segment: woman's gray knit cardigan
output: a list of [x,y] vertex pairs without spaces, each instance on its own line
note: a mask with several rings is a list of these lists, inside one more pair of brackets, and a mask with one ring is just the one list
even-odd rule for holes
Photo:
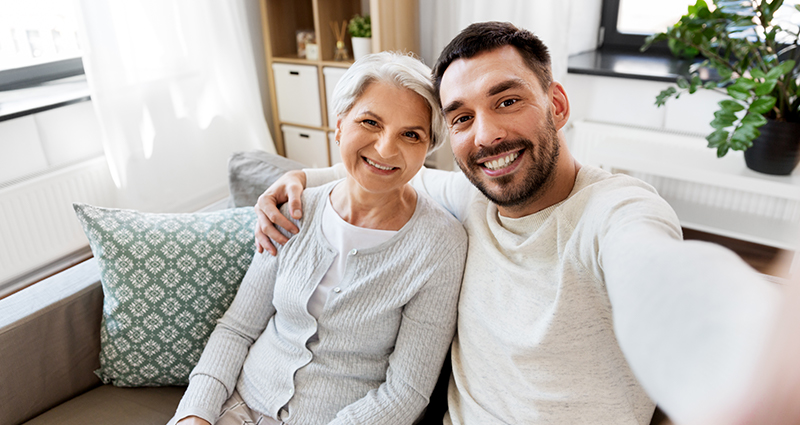
[[[468,240],[461,224],[427,197],[419,193],[414,215],[394,237],[376,247],[349,252],[340,291],[332,290],[318,321],[307,311],[307,302],[336,255],[321,232],[322,210],[336,181],[327,185],[306,190],[303,195],[304,217],[298,224],[301,231],[282,248],[276,258],[266,254],[256,254],[232,305],[218,323],[190,379],[190,384],[175,416],[197,415],[213,423],[219,415],[222,403],[237,389],[249,407],[290,424],[411,424],[420,414],[427,404],[455,330],[457,302]],[[317,341],[306,343],[314,333],[320,334]]]

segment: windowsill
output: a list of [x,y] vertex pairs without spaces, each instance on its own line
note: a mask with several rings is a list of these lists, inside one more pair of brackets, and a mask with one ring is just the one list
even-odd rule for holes
[[[674,83],[679,76],[688,76],[690,66],[701,59],[691,60],[677,59],[668,52],[649,51],[641,52],[631,49],[618,49],[605,47],[597,50],[573,55],[568,58],[568,73],[665,82]],[[719,78],[715,71],[702,67],[699,71],[699,76],[704,80],[718,80]]]
[[91,99],[87,81],[84,75],[54,81],[33,87],[21,89],[4,91],[0,92],[0,122],[80,102],[87,101]]

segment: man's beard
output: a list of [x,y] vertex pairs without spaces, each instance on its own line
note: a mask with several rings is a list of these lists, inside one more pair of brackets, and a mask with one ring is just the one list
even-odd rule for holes
[[[469,158],[469,168],[460,159],[456,158],[456,162],[467,177],[487,198],[498,206],[510,208],[522,206],[535,201],[542,197],[547,189],[552,183],[557,161],[559,154],[559,141],[552,117],[548,114],[545,127],[538,136],[538,150],[529,139],[520,139],[504,141],[495,145],[483,147],[474,155]],[[526,154],[531,155],[532,165],[526,170],[519,170],[510,174],[494,178],[486,176],[483,171],[483,167],[476,162],[480,159],[519,149],[524,148]],[[525,172],[523,180],[514,187],[512,183],[516,173]],[[501,187],[491,192],[485,180],[491,180],[493,184]]]

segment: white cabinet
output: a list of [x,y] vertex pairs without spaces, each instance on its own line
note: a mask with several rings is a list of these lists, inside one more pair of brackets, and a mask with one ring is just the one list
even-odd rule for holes
[[348,70],[344,68],[328,67],[324,67],[323,70],[327,107],[328,119],[328,128],[334,129],[336,125],[336,116],[333,110],[333,106],[332,104],[334,88],[343,75]]
[[274,73],[279,118],[281,122],[286,122],[317,127],[322,125],[318,78],[316,66],[293,64],[273,63],[272,66]]
[[328,167],[328,141],[324,131],[303,128],[286,125],[281,126],[285,143],[286,157],[300,162],[311,168]]

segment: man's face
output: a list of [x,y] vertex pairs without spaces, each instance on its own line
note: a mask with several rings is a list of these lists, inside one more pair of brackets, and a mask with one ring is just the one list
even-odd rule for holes
[[440,95],[454,155],[458,164],[470,181],[498,206],[511,208],[522,207],[540,198],[552,183],[559,153],[559,140],[552,113],[550,90],[544,92],[537,76],[527,66],[515,48],[506,46],[482,53],[468,59],[459,59],[450,64],[443,75],[440,87]]

